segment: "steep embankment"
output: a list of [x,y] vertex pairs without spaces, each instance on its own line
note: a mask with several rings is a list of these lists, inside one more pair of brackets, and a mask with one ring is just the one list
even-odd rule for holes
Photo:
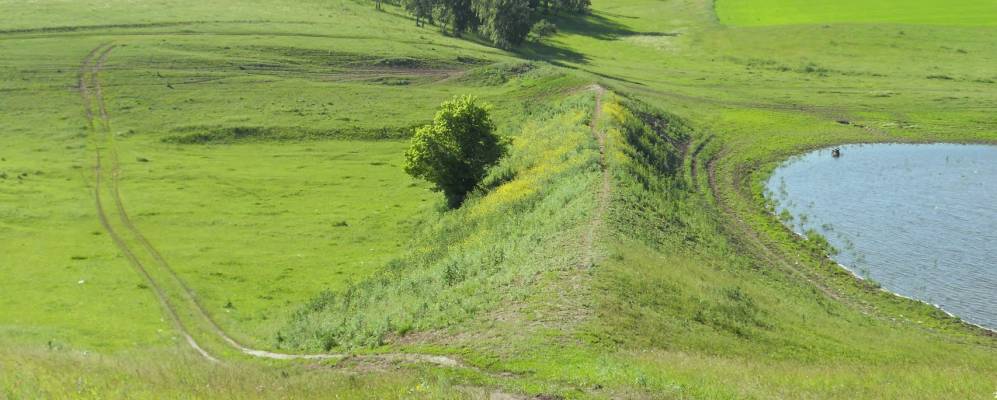
[[[746,195],[751,201],[750,172],[723,155],[731,153],[713,135],[697,131],[677,116],[657,111],[634,100],[623,99],[606,111],[616,116],[609,136],[618,138],[619,148],[609,166],[616,173],[612,211],[614,236],[604,267],[595,278],[597,306],[590,333],[600,342],[635,355],[637,370],[658,369],[657,376],[691,389],[706,393],[705,397],[777,396],[838,398],[887,396],[936,398],[958,393],[960,397],[985,392],[996,370],[994,342],[925,305],[893,298],[854,280],[826,258],[823,248],[793,239],[768,236],[730,204],[732,196]],[[722,160],[743,173],[731,190],[730,176],[717,170]],[[692,373],[691,381],[680,377]]]
[[[476,325],[481,319],[514,318],[500,328],[510,334],[521,329],[519,316],[524,308],[551,306],[542,295],[554,292],[575,299],[580,293],[556,290],[551,285],[580,279],[594,254],[602,210],[599,198],[608,198],[608,180],[600,162],[600,132],[593,114],[593,99],[601,97],[601,90],[586,90],[550,104],[535,104],[517,123],[521,128],[513,138],[510,155],[492,170],[479,192],[471,196],[460,209],[445,212],[437,223],[424,228],[417,240],[417,250],[388,264],[380,274],[338,293],[328,292],[318,297],[298,313],[293,324],[276,339],[284,347],[332,350],[376,347],[388,344],[408,345],[453,343],[445,332],[460,331],[458,342],[474,343],[476,333],[499,334]],[[541,316],[545,324],[570,324],[572,319],[555,312]],[[564,298],[564,312],[573,312],[570,299]]]

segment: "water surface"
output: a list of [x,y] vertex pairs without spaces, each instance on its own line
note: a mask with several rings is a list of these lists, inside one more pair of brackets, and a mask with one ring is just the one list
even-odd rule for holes
[[842,146],[840,158],[833,158],[830,149],[819,150],[793,159],[778,168],[766,185],[767,196],[777,202],[776,211],[785,217],[791,215],[793,219],[784,221],[800,234],[812,229],[823,235],[839,252],[834,258],[857,275],[874,280],[890,291],[937,305],[969,322],[997,330],[997,146],[945,144],[876,144]]

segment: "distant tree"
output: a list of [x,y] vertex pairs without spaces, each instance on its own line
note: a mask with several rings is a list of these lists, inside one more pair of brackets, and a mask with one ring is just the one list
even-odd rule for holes
[[443,102],[432,123],[417,130],[405,155],[405,171],[414,177],[426,180],[434,184],[434,190],[443,192],[450,207],[456,208],[463,202],[467,194],[476,187],[485,175],[487,168],[497,162],[506,152],[506,144],[494,131],[494,125],[489,116],[486,107],[477,104],[476,99],[470,96],[462,96]]
[[[415,17],[416,25],[421,26],[427,22],[438,24],[442,32],[458,37],[469,31],[475,31],[485,36],[496,46],[507,49],[517,46],[530,36],[539,41],[555,32],[555,25],[538,19],[543,15],[554,14],[561,12],[587,13],[591,4],[591,0],[400,0],[405,9]],[[381,9],[382,0],[375,0],[377,9]]]
[[550,22],[545,19],[541,19],[535,23],[531,29],[529,35],[534,41],[539,42],[548,37],[554,35],[557,31],[556,25]]
[[555,13],[562,11],[573,13],[583,14],[589,11],[591,4],[591,0],[552,0],[550,5]]
[[472,8],[471,0],[440,0],[436,8],[436,16],[441,25],[441,29],[445,32],[448,24],[452,34],[457,37],[468,31],[475,30],[478,26],[478,17]]
[[517,46],[523,42],[527,36],[532,25],[532,11],[530,7],[530,0],[475,0],[475,11],[481,20],[481,32],[488,37],[497,47],[508,49]]
[[408,12],[414,16],[415,20],[416,26],[422,26],[427,22],[433,25],[434,21],[434,12],[439,3],[439,0],[403,0],[403,6]]

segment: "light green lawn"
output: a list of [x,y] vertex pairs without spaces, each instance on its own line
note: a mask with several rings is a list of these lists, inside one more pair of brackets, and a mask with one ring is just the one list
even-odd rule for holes
[[[136,225],[204,301],[210,313],[242,340],[267,346],[289,312],[313,294],[364,277],[393,254],[406,249],[406,239],[427,213],[434,214],[439,202],[426,184],[409,179],[400,166],[405,140],[249,142],[233,146],[163,144],[162,138],[227,128],[273,128],[292,133],[335,133],[342,140],[370,130],[385,130],[402,139],[407,129],[430,119],[434,105],[458,93],[500,94],[511,89],[460,81],[460,74],[491,57],[495,62],[508,58],[497,51],[394,22],[397,17],[384,14],[381,29],[369,20],[344,17],[368,9],[345,2],[336,9],[345,15],[329,27],[313,28],[324,33],[371,31],[371,35],[344,40],[320,39],[301,31],[289,36],[246,36],[246,29],[270,32],[298,25],[196,24],[166,35],[132,34],[108,36],[107,31],[54,32],[55,37],[36,37],[34,33],[5,35],[0,44],[6,60],[0,65],[3,118],[0,191],[1,269],[0,331],[14,339],[30,343],[112,351],[170,342],[176,338],[149,290],[103,232],[95,214],[92,187],[93,148],[84,124],[82,101],[74,89],[80,62],[91,48],[108,41],[118,46],[108,57],[101,80],[122,164],[122,197]],[[57,8],[86,5],[52,2],[35,9],[5,4],[5,16],[31,10],[36,18],[45,6],[57,16],[33,22],[33,26],[49,26],[59,20]],[[198,17],[197,8],[159,3],[155,9],[185,10],[187,19]],[[384,60],[420,59],[417,67],[391,69]],[[143,14],[122,4],[109,9],[125,17]],[[0,29],[18,28],[24,18],[7,20]],[[258,7],[246,12],[267,14],[271,9]],[[192,29],[212,32],[190,35]]]
[[952,26],[997,26],[997,4],[987,0],[915,0],[911,1],[889,0],[870,1],[854,0],[714,0],[716,13],[722,23],[737,26],[748,26],[851,23],[866,24],[888,23],[905,24],[922,24]]

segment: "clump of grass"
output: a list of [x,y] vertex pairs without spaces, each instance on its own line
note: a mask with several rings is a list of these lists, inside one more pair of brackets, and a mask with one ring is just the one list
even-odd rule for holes
[[404,86],[412,84],[412,80],[407,78],[387,77],[380,77],[372,80],[372,82],[378,83],[383,85],[392,86]]
[[376,128],[362,128],[358,127],[338,129],[313,129],[301,127],[278,127],[244,126],[229,127],[217,126],[194,126],[177,129],[175,133],[161,139],[163,143],[180,144],[222,144],[264,142],[284,142],[318,140],[346,139],[369,140],[396,140],[410,137],[419,123],[408,126]]
[[532,62],[506,62],[487,65],[471,69],[466,72],[458,79],[461,83],[474,85],[487,86],[499,86],[504,84],[515,78],[522,76],[538,68],[538,65]]
[[373,65],[394,68],[419,68],[427,65],[428,63],[424,60],[408,57],[392,57],[390,58],[385,58],[377,60],[371,63]]
[[828,69],[817,64],[813,62],[807,62],[796,69],[796,72],[810,74],[816,74],[822,76],[827,76],[831,71]]
[[839,254],[839,250],[832,246],[826,238],[817,231],[813,229],[809,229],[805,233],[808,245],[814,252],[820,256],[830,257]]

